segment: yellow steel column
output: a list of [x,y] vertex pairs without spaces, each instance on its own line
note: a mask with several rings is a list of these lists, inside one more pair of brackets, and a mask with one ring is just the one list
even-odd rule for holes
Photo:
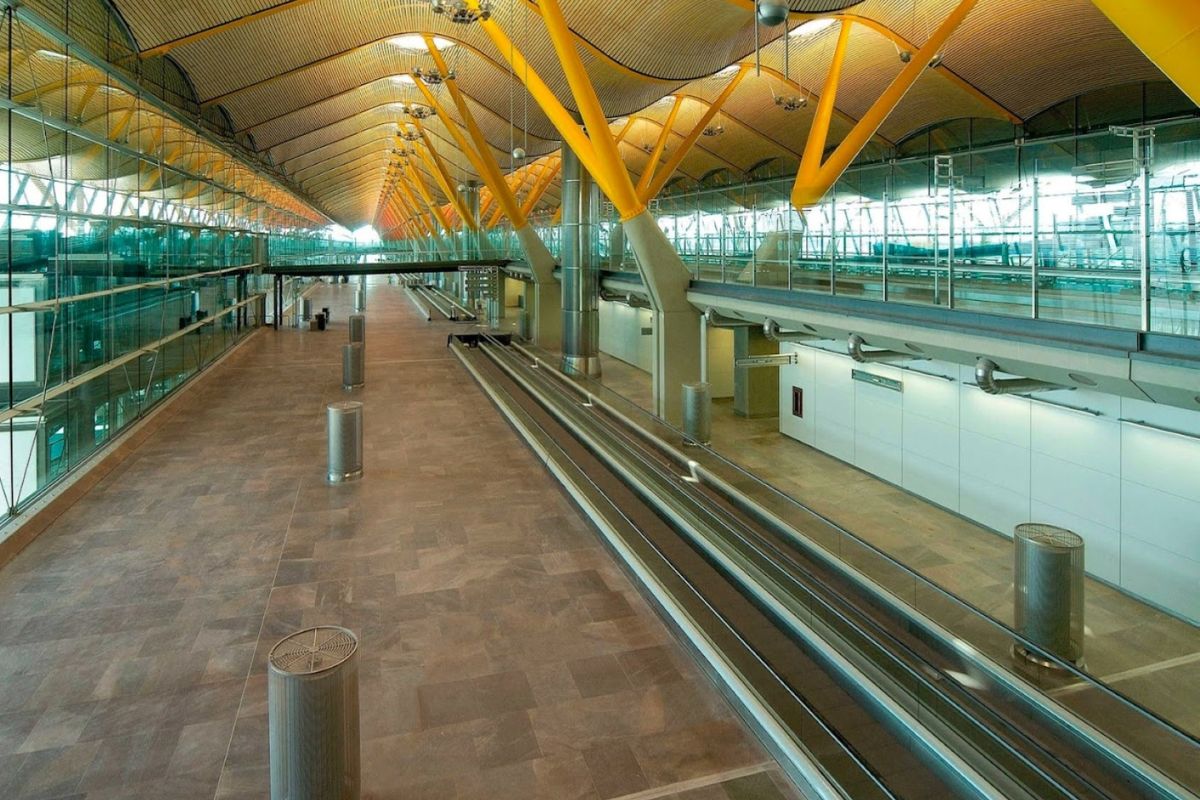
[[[457,108],[475,148],[478,164],[481,169],[480,176],[488,186],[514,227],[521,227],[526,223],[515,198],[502,173],[488,144],[455,80],[447,77],[444,82]],[[422,34],[428,49],[442,75],[449,76],[449,69],[430,34]]]
[[852,24],[850,20],[841,20],[839,34],[825,82],[814,113],[798,173],[798,180],[812,181],[816,176],[821,164],[834,114],[835,105],[849,40]]
[[[977,4],[977,0],[962,0],[916,53],[842,141],[828,159],[813,173],[813,163],[807,148],[791,197],[793,208],[802,209],[818,203],[857,156],[939,52],[949,37]],[[821,97],[822,101],[831,94],[826,89]]]
[[[643,203],[647,203],[660,192],[667,181],[678,168],[684,158],[698,140],[704,129],[708,125],[735,90],[749,70],[749,64],[741,64],[738,71],[730,80],[719,96],[715,99],[693,129],[680,144],[666,164],[657,170],[653,178],[639,194]],[[655,165],[649,164],[646,171]]]
[[676,95],[672,107],[664,124],[644,170],[635,188],[644,203],[647,199],[645,193],[650,184],[663,152],[673,130],[674,124],[683,101],[683,95]]
[[1200,2],[1192,0],[1092,0],[1093,4],[1173,82],[1196,104],[1200,106]]
[[595,90],[578,54],[574,41],[557,0],[541,0],[539,7],[549,35],[574,96],[602,170],[594,175],[607,177],[611,191],[604,192],[617,208],[623,220],[635,216],[645,210],[645,202],[640,200],[622,160]]
[[[413,125],[420,135],[425,148],[421,154],[441,188],[455,208],[460,217],[465,219],[469,217],[461,203],[444,162],[434,147],[420,120],[414,117]],[[453,123],[446,121],[448,125]]]
[[561,166],[561,156],[557,161],[552,168],[548,161],[545,165],[541,176],[534,186],[527,197],[522,209],[523,214],[528,216],[556,177]]

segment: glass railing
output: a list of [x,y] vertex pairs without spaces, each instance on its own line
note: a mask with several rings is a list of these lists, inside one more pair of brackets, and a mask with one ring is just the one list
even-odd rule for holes
[[[1153,129],[1154,145],[1112,131],[994,146],[943,156],[902,159],[850,169],[819,206],[799,212],[789,206],[792,178],[714,188],[658,199],[651,205],[662,229],[697,280],[773,288],[1195,336],[1200,335],[1200,120],[1164,122]],[[597,245],[598,259],[609,269],[637,271],[632,252],[611,212],[601,225]],[[545,223],[537,231],[552,252],[557,252],[558,229]]]

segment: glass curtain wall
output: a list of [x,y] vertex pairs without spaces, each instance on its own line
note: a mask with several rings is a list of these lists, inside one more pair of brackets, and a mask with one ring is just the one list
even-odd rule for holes
[[165,101],[185,106],[179,74],[158,64],[158,83],[134,78],[120,66],[139,63],[122,23],[98,0],[87,2],[37,2],[5,10],[2,23],[4,100],[0,185],[7,284],[0,325],[0,517],[18,511],[262,321],[268,280],[251,269],[267,254],[269,237],[285,248],[312,238],[305,231],[328,222],[279,185],[264,179]]

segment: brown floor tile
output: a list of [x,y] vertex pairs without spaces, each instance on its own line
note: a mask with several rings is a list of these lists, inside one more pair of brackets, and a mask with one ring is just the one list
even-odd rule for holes
[[[323,334],[264,330],[174,401],[169,414],[0,573],[0,798],[262,800],[268,789],[266,653],[286,633],[312,624],[342,624],[359,634],[363,798],[596,800],[651,786],[635,753],[652,753],[664,734],[738,727],[731,710],[693,666],[567,497],[444,346],[452,325],[419,321],[401,290],[378,283],[370,288],[367,386],[347,396],[340,387],[339,353],[351,296],[349,287],[317,288],[317,303],[334,307],[334,327]],[[324,404],[350,396],[366,403],[365,477],[354,483],[331,487],[324,482]],[[705,757],[687,777],[698,778],[721,759]],[[724,732],[716,739],[741,754],[744,746]]]

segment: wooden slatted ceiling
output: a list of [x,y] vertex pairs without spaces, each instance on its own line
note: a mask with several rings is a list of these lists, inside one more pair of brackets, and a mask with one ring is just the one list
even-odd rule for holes
[[[511,88],[502,59],[479,27],[454,25],[429,11],[426,0],[390,0],[348,3],[343,0],[311,0],[281,13],[176,48],[172,54],[188,71],[202,99],[218,97],[264,79],[270,82],[220,99],[239,129],[251,128],[260,147],[296,169],[316,159],[301,154],[341,138],[364,142],[389,111],[381,105],[393,97],[417,100],[415,93],[379,83],[416,65],[432,66],[428,54],[399,51],[386,38],[424,30],[464,42],[445,51],[501,164],[507,166]],[[1006,109],[1024,117],[1071,96],[1118,83],[1161,79],[1159,72],[1085,0],[981,0],[943,52],[943,64]],[[684,82],[746,57],[753,43],[752,2],[745,0],[560,0],[572,29],[590,44],[578,48],[607,113],[615,117],[647,108],[660,96],[675,92],[708,100],[716,96],[726,79]],[[743,170],[769,156],[792,156],[802,150],[813,107],[785,114],[772,102],[772,92],[802,93],[766,76],[748,77],[729,100],[725,136],[700,142],[702,149],[684,161],[684,172],[698,175],[724,162]],[[144,49],[274,5],[279,0],[116,0]],[[939,121],[967,116],[1003,117],[1002,110],[935,70],[923,75],[879,132],[892,141]],[[860,117],[899,70],[898,47],[883,31],[856,23],[837,107],[848,118]],[[792,0],[792,10],[808,12],[839,10],[870,19],[919,46],[958,0]],[[574,104],[549,40],[526,0],[501,0],[495,17],[568,109]],[[837,29],[836,25],[819,34],[790,40],[790,77],[810,91],[821,94]],[[363,158],[363,178],[327,190],[340,209],[374,207],[386,167],[385,144],[377,160]],[[556,134],[540,110],[517,90],[513,124],[530,128],[530,156],[553,150]],[[782,71],[783,39],[764,47],[763,64]],[[671,144],[703,110],[697,102],[677,122]],[[831,144],[838,142],[851,123],[839,117],[831,132]],[[639,168],[633,146],[624,148],[636,173]],[[460,156],[454,168],[471,174]],[[276,81],[271,77],[305,67]]]

